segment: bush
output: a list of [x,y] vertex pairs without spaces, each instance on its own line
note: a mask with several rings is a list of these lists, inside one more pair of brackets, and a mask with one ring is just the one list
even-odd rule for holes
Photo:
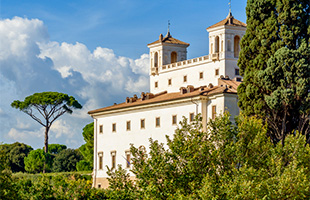
[[56,172],[67,172],[76,171],[76,165],[82,158],[82,157],[78,150],[70,149],[66,149],[61,151],[55,156],[55,157],[53,161],[53,171]]

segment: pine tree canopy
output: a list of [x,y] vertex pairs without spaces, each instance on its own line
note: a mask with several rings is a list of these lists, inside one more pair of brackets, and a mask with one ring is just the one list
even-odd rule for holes
[[307,136],[307,142],[310,143],[310,54],[310,2],[307,0],[248,0],[246,9],[247,19],[247,30],[241,41],[241,50],[238,62],[241,74],[245,79],[238,89],[239,101],[239,106],[246,115],[256,115],[267,120],[269,126],[271,139],[275,142],[282,140],[283,144],[286,136],[297,131]]

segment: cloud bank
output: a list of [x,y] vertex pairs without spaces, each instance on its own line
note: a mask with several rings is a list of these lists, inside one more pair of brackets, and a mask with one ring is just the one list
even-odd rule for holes
[[84,44],[78,42],[71,44],[65,42],[61,43],[54,41],[50,41],[47,28],[41,20],[15,17],[11,19],[0,20],[0,125],[0,142],[9,143],[16,141],[23,142],[37,148],[42,148],[44,139],[44,132],[41,126],[25,114],[10,107],[11,102],[15,100],[22,100],[26,97],[36,92],[51,91],[63,92],[73,96],[83,105],[83,109],[74,111],[72,115],[66,114],[53,124],[51,129],[49,142],[63,144],[75,149],[84,143],[82,135],[82,128],[93,120],[86,114],[90,110],[111,105],[115,102],[120,102],[124,101],[125,97],[133,94],[148,90],[149,86],[148,72],[149,58],[147,54],[143,54],[139,59],[133,59],[117,55],[110,49],[98,46],[94,51],[90,51]]

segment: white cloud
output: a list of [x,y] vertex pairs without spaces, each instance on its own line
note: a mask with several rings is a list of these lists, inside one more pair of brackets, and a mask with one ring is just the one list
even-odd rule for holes
[[13,139],[17,141],[26,140],[24,141],[29,141],[30,138],[37,138],[43,136],[44,130],[44,128],[38,129],[40,130],[34,131],[24,130],[16,128],[10,128],[12,129],[8,132],[8,136]]
[[75,148],[84,143],[82,136],[82,128],[93,120],[87,115],[87,111],[105,106],[111,105],[115,102],[120,102],[124,101],[125,97],[137,92],[147,91],[149,87],[148,72],[149,63],[147,54],[143,54],[140,58],[135,60],[130,58],[118,56],[110,49],[102,47],[98,47],[92,52],[83,44],[78,42],[74,44],[70,44],[65,42],[61,43],[49,40],[48,32],[43,22],[37,19],[31,19],[16,17],[15,18],[0,20],[0,83],[1,101],[0,120],[7,122],[0,130],[0,141],[9,142],[16,140],[23,142],[31,142],[27,144],[37,147],[42,147],[44,132],[40,126],[27,115],[10,107],[12,101],[17,99],[22,100],[27,96],[36,92],[51,91],[56,91],[66,93],[73,96],[83,105],[83,109],[74,111],[72,115],[67,114],[63,116],[53,124],[50,133],[50,143],[64,143],[69,147]]
[[60,119],[56,121],[52,124],[50,131],[55,133],[55,138],[60,138],[62,136],[66,135],[68,137],[72,138],[74,135],[73,131],[72,133],[69,125],[68,123],[67,125],[67,122],[61,119]]

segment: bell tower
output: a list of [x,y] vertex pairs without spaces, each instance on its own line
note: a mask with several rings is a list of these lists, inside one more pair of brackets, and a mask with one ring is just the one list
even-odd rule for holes
[[162,34],[159,35],[159,39],[154,42],[147,45],[149,47],[150,51],[150,75],[153,76],[158,75],[160,72],[160,68],[164,65],[165,65],[185,60],[187,59],[187,48],[189,44],[181,41],[172,37],[170,33],[169,28],[168,31],[165,37],[164,38]]
[[209,33],[209,55],[210,59],[214,62],[219,62],[219,75],[223,75],[224,77],[228,76],[230,78],[239,81],[243,80],[239,73],[239,68],[237,65],[237,61],[239,57],[240,47],[240,42],[242,38],[246,31],[246,24],[234,18],[230,9],[228,16],[223,20],[207,28],[207,30]]
[[246,29],[246,24],[234,18],[230,10],[227,17],[223,20],[207,28],[207,30],[209,33],[209,54],[213,60],[230,59],[238,59],[240,50],[240,42],[242,37],[245,33]]

